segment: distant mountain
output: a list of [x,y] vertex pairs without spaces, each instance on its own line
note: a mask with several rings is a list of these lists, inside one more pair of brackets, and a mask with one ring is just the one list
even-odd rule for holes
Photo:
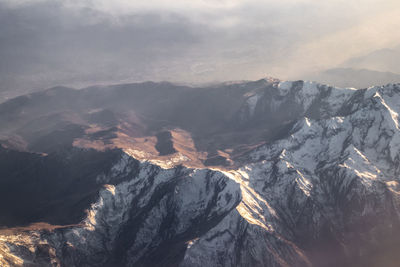
[[256,106],[257,101],[270,102],[269,96],[275,94],[276,81],[260,80],[253,82],[226,83],[205,87],[178,86],[170,83],[148,83],[129,84],[101,87],[91,87],[80,90],[63,87],[57,87],[41,92],[15,98],[0,105],[0,143],[10,148],[41,153],[50,153],[56,151],[61,147],[79,147],[103,149],[108,148],[141,149],[148,157],[157,158],[161,155],[166,156],[178,152],[199,165],[232,165],[233,160],[256,145],[275,139],[295,121],[299,107],[291,104],[275,109],[278,113],[274,114],[268,111],[270,106]]
[[391,83],[400,83],[400,74],[389,72],[383,72],[366,69],[342,68],[334,68],[312,75],[306,78],[308,79],[340,87],[367,88],[374,85],[385,85]]
[[397,267],[400,260],[400,83],[364,89],[343,89],[312,82],[263,79],[255,82],[227,83],[205,87],[178,86],[170,83],[153,83],[127,84],[78,90],[61,87],[15,98],[0,104],[0,266],[77,266],[127,266],[234,267],[238,266]]
[[400,83],[400,66],[398,63],[400,60],[400,45],[394,48],[377,50],[362,56],[350,58],[341,64],[336,68],[328,69],[311,75],[305,78],[334,86],[343,87],[366,88],[376,85],[385,85],[391,83]]
[[377,50],[365,55],[358,57],[351,58],[344,62],[341,67],[345,68],[366,69],[383,72],[387,72],[400,73],[400,67],[398,63],[400,60],[400,46],[390,49],[383,49]]

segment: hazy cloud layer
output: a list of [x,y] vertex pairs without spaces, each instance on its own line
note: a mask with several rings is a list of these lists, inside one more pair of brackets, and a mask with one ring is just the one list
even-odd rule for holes
[[56,0],[0,0],[0,91],[13,90],[38,89],[59,84],[81,86],[88,84],[125,82],[148,80],[164,80],[190,82],[207,82],[221,80],[255,79],[267,76],[282,78],[297,78],[308,73],[337,66],[352,57],[363,55],[375,50],[395,46],[400,43],[400,37],[397,33],[400,23],[400,3],[396,1],[362,0],[344,1],[283,0],[279,1],[265,0],[219,0],[166,1],[158,0],[135,1],[121,0],[64,1]]

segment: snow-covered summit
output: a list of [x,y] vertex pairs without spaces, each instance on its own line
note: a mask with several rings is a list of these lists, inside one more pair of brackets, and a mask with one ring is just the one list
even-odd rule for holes
[[[214,157],[226,157],[233,149],[228,146],[240,144],[239,152],[230,159],[236,163],[228,168],[214,165],[193,168],[181,166],[179,161],[172,161],[176,154],[165,156],[171,164],[162,164],[158,160],[134,159],[141,153],[121,153],[120,158],[96,177],[96,183],[102,185],[97,197],[88,209],[87,215],[81,224],[51,231],[35,231],[18,235],[0,235],[0,251],[4,256],[0,261],[5,266],[15,264],[86,266],[368,266],[373,262],[380,266],[397,261],[400,227],[400,130],[399,126],[400,98],[400,85],[393,84],[365,89],[337,88],[308,81],[264,81],[231,85],[219,89],[225,94],[235,94],[225,106],[218,98],[211,106],[224,115],[201,121],[201,126],[213,125],[218,130],[215,136],[207,131],[210,146],[223,144]],[[196,144],[195,134],[187,143],[187,132],[172,132],[170,140],[180,153],[186,149],[192,151],[204,144],[204,138]],[[210,100],[199,93],[195,95],[196,101]],[[223,132],[217,123],[221,123],[231,132]],[[183,127],[185,119],[173,121]],[[223,143],[224,138],[232,138],[232,142]],[[213,137],[220,143],[210,143]],[[152,143],[150,137],[144,144]],[[256,138],[264,142],[252,142]]]

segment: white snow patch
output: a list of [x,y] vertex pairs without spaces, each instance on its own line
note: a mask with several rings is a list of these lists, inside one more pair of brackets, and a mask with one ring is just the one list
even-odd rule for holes
[[364,95],[364,99],[368,99],[375,95],[379,88],[380,87],[373,86],[375,87],[369,87],[366,91]]
[[114,185],[106,184],[105,183],[104,188],[108,191],[113,195],[115,195],[115,187]]
[[288,94],[288,93],[292,87],[292,84],[294,84],[290,81],[283,81],[278,84],[278,91],[280,96],[284,96]]
[[380,175],[381,171],[369,161],[363,153],[359,150],[353,146],[350,146],[347,150],[349,153],[348,159],[344,163],[339,166],[349,170],[349,171],[354,173],[356,176],[360,177],[362,182],[366,185],[370,187],[372,184],[372,180],[376,180]]
[[298,97],[299,97],[298,101],[303,103],[304,110],[307,110],[310,106],[313,101],[314,101],[315,97],[319,92],[318,87],[318,83],[314,82],[306,81],[304,81],[302,90],[300,91]]
[[305,122],[308,127],[311,127],[311,123],[309,119],[306,117],[305,118]]

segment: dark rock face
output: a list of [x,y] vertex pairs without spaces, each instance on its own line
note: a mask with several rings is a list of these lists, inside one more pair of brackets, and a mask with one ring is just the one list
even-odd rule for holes
[[160,132],[156,135],[157,139],[157,143],[155,146],[155,147],[159,153],[159,155],[163,155],[161,156],[168,155],[172,154],[176,152],[178,152],[174,149],[172,139],[171,141],[172,136],[170,132],[168,131],[162,131],[164,132]]
[[[58,192],[67,186],[55,187],[51,179],[41,181],[42,186],[53,186],[51,195],[58,194],[60,202],[53,205],[63,211],[55,210],[45,201],[50,198],[45,194],[33,200],[38,209],[50,207],[45,214],[34,213],[35,217],[27,217],[25,222],[29,220],[63,224],[76,224],[39,230],[37,235],[27,236],[28,242],[23,245],[19,243],[6,242],[12,251],[37,266],[50,266],[57,261],[63,266],[176,266],[183,258],[188,242],[204,234],[219,223],[240,201],[240,189],[237,183],[229,179],[221,173],[209,170],[196,170],[179,167],[172,169],[164,169],[152,164],[139,162],[128,155],[117,151],[96,152],[92,151],[79,151],[68,155],[71,162],[82,161],[87,168],[86,174],[91,171],[97,171],[97,179],[91,179],[90,175],[77,180],[70,178],[68,182],[75,190]],[[102,165],[102,170],[95,165],[96,154],[100,159],[109,158],[113,165]],[[81,219],[82,208],[89,209],[86,219]],[[9,193],[16,195],[20,193],[20,189],[16,188]],[[28,250],[24,245],[34,246],[34,252]],[[8,231],[23,231],[15,228]],[[25,231],[34,230],[26,226]],[[49,175],[58,180],[62,178]],[[90,193],[94,194],[89,201]],[[82,190],[87,194],[79,194]],[[85,183],[82,179],[91,181]],[[39,206],[45,202],[44,207]]]
[[91,203],[97,201],[99,189],[103,186],[95,178],[107,171],[120,156],[121,152],[116,150],[105,153],[94,151],[84,151],[77,149],[72,149],[46,156],[24,152],[19,152],[1,148],[0,153],[0,208],[2,212],[0,218],[0,225],[9,227],[22,226],[37,222],[45,222],[57,225],[79,224],[86,216],[85,209],[89,208]]
[[[14,228],[0,229],[0,264],[7,266],[186,266],[398,266],[400,239],[400,132],[398,115],[400,111],[400,87],[396,85],[370,88],[366,90],[340,89],[303,81],[286,82],[261,81],[198,89],[162,84],[123,85],[105,89],[91,88],[80,91],[58,88],[37,95],[15,99],[0,105],[0,120],[7,126],[1,130],[4,147],[0,151],[0,224]],[[202,168],[192,168],[187,160],[182,167],[180,159],[197,151],[207,153]],[[78,141],[83,143],[89,140],[96,144],[104,140],[120,145],[122,149],[107,149],[106,142],[101,143],[98,150],[73,148]],[[9,147],[47,152],[47,155],[13,150]],[[78,94],[88,97],[80,101],[68,102]],[[190,136],[174,131],[174,127],[184,129]],[[146,158],[153,148],[158,158]],[[68,103],[60,103],[60,94]],[[29,122],[27,116],[35,119],[35,123]],[[70,131],[65,136],[57,131]],[[60,136],[59,141],[48,136]],[[25,226],[37,222],[48,223]],[[192,137],[193,145],[187,142]]]

